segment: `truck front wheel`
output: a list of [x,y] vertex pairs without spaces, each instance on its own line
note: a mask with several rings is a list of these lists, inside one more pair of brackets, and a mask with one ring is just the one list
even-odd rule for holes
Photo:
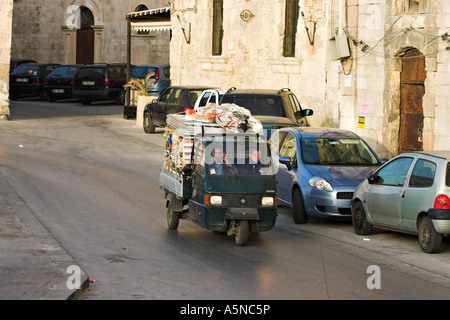
[[249,224],[247,220],[241,220],[237,222],[237,231],[235,235],[235,243],[240,246],[244,246],[247,242],[249,233]]

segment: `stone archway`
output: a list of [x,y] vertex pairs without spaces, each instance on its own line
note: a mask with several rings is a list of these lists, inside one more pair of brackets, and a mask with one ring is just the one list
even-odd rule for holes
[[[64,33],[65,59],[65,64],[77,63],[79,54],[77,54],[77,50],[81,50],[80,46],[86,45],[78,43],[77,37],[79,33],[78,30],[83,29],[82,36],[91,37],[93,39],[89,40],[93,43],[93,58],[89,58],[90,62],[97,62],[101,61],[101,54],[103,30],[103,16],[100,7],[95,0],[76,0],[66,9],[64,17],[64,23],[62,29]],[[89,18],[90,28],[87,24],[82,27],[82,10],[83,8],[93,16]],[[90,33],[89,36],[83,33]],[[87,31],[87,29],[91,29],[91,31]]]

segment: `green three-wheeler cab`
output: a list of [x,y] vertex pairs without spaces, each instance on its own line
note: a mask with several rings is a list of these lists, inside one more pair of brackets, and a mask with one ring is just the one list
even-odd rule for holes
[[177,229],[179,220],[187,218],[200,226],[212,231],[225,232],[230,236],[234,236],[236,244],[245,246],[250,232],[270,231],[275,224],[277,212],[277,183],[272,169],[270,148],[264,137],[254,134],[234,134],[212,135],[199,134],[193,139],[192,156],[192,161],[190,166],[183,168],[181,175],[177,177],[176,183],[163,168],[160,178],[161,186],[165,193],[167,200],[167,216],[169,229]]

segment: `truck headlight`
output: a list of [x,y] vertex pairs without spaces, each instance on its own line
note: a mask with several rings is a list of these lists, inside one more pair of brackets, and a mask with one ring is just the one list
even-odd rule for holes
[[320,190],[329,191],[333,191],[333,188],[330,183],[321,177],[314,177],[309,180],[310,187],[311,186]]
[[214,195],[213,194],[210,198],[210,204],[213,205],[221,205],[222,203],[222,196]]
[[264,197],[262,197],[261,201],[261,205],[264,206],[274,206],[275,202],[274,197],[270,197],[266,196]]

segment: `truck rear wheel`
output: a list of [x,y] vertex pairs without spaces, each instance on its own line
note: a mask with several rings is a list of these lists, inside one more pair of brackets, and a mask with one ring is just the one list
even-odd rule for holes
[[171,229],[177,229],[179,224],[179,220],[180,216],[178,212],[174,212],[172,208],[172,203],[169,201],[167,205],[167,218],[168,228]]
[[247,220],[241,220],[237,222],[237,231],[235,235],[235,243],[240,246],[244,246],[247,242],[249,233],[249,224]]

